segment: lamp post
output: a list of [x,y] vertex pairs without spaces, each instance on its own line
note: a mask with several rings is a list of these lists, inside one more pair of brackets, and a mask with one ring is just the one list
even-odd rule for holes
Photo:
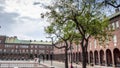
[[51,66],[53,66],[53,37],[47,37],[45,38],[50,38],[52,42],[52,46],[51,50],[50,54],[51,53],[50,57],[51,61]]

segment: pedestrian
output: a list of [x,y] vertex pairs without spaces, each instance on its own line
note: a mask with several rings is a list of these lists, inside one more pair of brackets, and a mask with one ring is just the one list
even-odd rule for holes
[[70,68],[73,68],[72,63]]

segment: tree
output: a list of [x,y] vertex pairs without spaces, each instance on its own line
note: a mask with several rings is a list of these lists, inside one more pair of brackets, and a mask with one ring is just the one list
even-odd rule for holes
[[105,5],[109,5],[115,8],[119,8],[120,6],[120,1],[118,0],[104,0],[103,3],[104,1]]
[[[75,28],[75,24],[70,21],[64,21],[64,24],[63,21],[64,20],[57,19],[56,18],[57,22],[54,20],[55,21],[51,23],[49,27],[48,25],[47,29],[46,27],[45,30],[47,34],[56,36],[59,41],[57,42],[60,43],[64,42],[65,44],[66,45],[58,46],[54,44],[55,47],[59,49],[60,49],[64,48],[65,50],[65,68],[68,68],[68,50],[70,49],[72,42],[73,38],[74,40]],[[59,22],[57,21],[59,20]]]
[[[56,23],[58,24],[59,22],[60,26],[56,26],[56,28],[58,27],[60,31],[60,33],[56,33],[62,36],[61,38],[66,37],[67,37],[67,40],[71,38],[68,38],[69,34],[69,33],[64,32],[64,29],[68,27],[67,25],[70,25],[67,23],[72,22],[69,24],[75,24],[74,28],[75,27],[76,28],[75,32],[79,33],[80,37],[79,36],[80,40],[79,39],[82,51],[82,57],[83,59],[82,64],[83,68],[86,68],[86,56],[88,44],[90,38],[92,37],[100,41],[100,43],[104,44],[106,40],[111,39],[109,38],[111,35],[111,29],[110,31],[106,28],[108,28],[109,21],[106,17],[106,15],[102,12],[101,11],[102,6],[103,8],[103,3],[100,2],[96,0],[75,0],[77,1],[73,0],[58,0],[51,6],[46,7],[51,11],[46,14],[46,15],[50,21],[54,22],[56,25]],[[49,29],[49,31],[54,32],[54,31],[56,32],[58,31],[54,30]],[[61,26],[64,26],[63,30],[62,28],[61,30]],[[72,31],[70,30],[65,30],[68,31]],[[49,26],[52,27],[53,29],[53,26]],[[53,24],[52,22],[51,24]],[[65,40],[64,38],[63,40]],[[62,24],[64,25],[61,25]]]

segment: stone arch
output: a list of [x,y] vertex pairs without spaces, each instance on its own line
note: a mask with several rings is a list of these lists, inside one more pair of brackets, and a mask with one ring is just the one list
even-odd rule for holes
[[49,60],[49,55],[47,53],[46,57],[46,60]]
[[73,53],[73,62],[75,62],[75,53]]
[[104,52],[103,50],[100,50],[100,63],[103,67],[105,65],[105,61]]
[[90,51],[90,63],[93,63],[93,53],[94,52]]
[[112,66],[112,54],[110,49],[107,49],[106,52],[106,58],[107,66]]
[[86,52],[86,61],[88,64],[88,52]]
[[98,51],[96,49],[94,52],[95,61],[95,65],[98,65],[99,63],[98,55]]
[[79,59],[79,55],[77,51],[76,53],[76,62],[77,64],[79,60],[77,59]]
[[120,67],[120,52],[118,48],[115,48],[113,51],[114,55],[114,59],[115,65],[116,67]]
[[79,61],[82,62],[82,57],[81,59],[82,56],[80,51],[79,54]]

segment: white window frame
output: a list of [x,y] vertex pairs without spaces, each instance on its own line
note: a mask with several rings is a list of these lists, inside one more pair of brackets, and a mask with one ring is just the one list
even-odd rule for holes
[[112,25],[112,29],[115,30],[115,23],[113,21]]
[[116,21],[116,28],[119,28],[119,21]]
[[95,49],[97,47],[97,43],[95,39],[94,43]]
[[113,37],[114,46],[117,46],[117,43],[116,45],[117,41],[117,36],[115,34]]

